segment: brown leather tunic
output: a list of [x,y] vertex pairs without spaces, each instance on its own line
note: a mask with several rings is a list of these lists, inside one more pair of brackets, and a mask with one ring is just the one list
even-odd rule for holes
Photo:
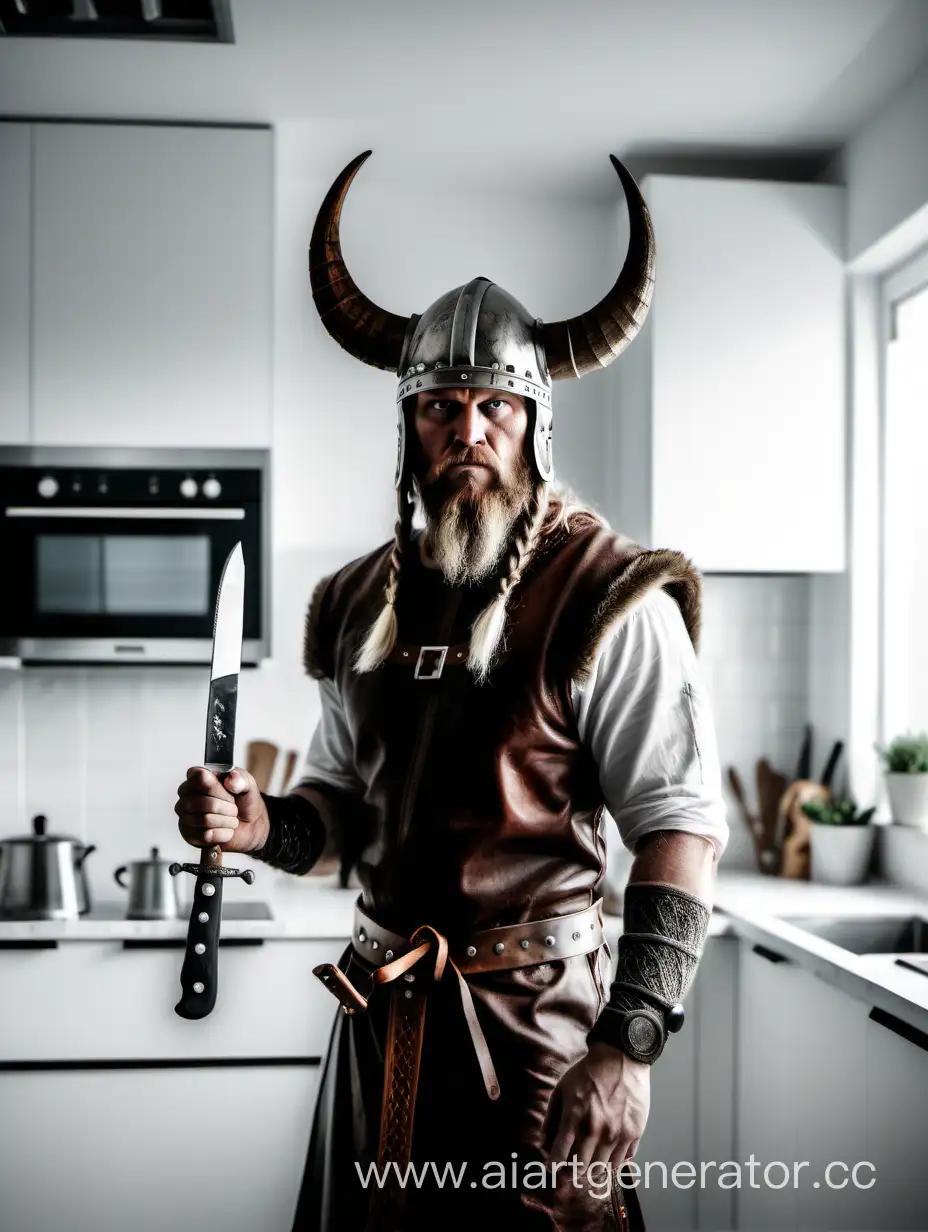
[[[400,932],[425,921],[450,934],[569,912],[590,905],[604,870],[605,848],[600,822],[603,803],[596,765],[580,742],[570,697],[571,681],[588,671],[601,635],[651,586],[665,584],[678,599],[694,642],[698,634],[699,577],[678,553],[650,553],[587,518],[572,534],[555,533],[535,555],[509,605],[506,650],[487,683],[479,686],[465,666],[469,627],[490,598],[497,583],[451,588],[438,571],[424,568],[415,547],[403,561],[396,609],[401,644],[410,647],[409,657],[360,676],[351,666],[352,657],[380,608],[390,544],[350,564],[328,581],[315,600],[308,629],[307,669],[336,681],[354,743],[356,772],[364,786],[364,821],[369,833],[358,867],[367,910]],[[415,679],[414,669],[420,645],[463,647],[462,657],[450,654],[439,680]]]
[[[571,912],[594,903],[604,868],[603,802],[596,765],[580,741],[571,702],[571,680],[585,681],[608,632],[652,586],[665,586],[678,602],[694,645],[698,643],[700,578],[680,553],[645,549],[582,516],[545,539],[510,599],[504,652],[486,684],[478,685],[464,664],[470,625],[492,595],[496,583],[452,589],[411,550],[403,560],[397,602],[400,643],[389,661],[368,675],[354,672],[351,659],[381,607],[391,543],[349,564],[317,588],[306,621],[306,667],[310,673],[336,682],[350,730],[363,800],[340,802],[345,825],[366,827],[359,867],[365,909],[384,925],[407,934],[427,923],[455,942],[473,930]],[[609,959],[606,948],[588,955],[469,977],[469,984],[500,1082],[500,1100],[488,1101],[454,990],[446,980],[430,990],[413,1143],[413,1160],[473,1160],[504,1159],[545,1149],[544,1121],[552,1091],[563,1073],[586,1052],[585,1038],[605,1004]],[[322,1083],[295,1227],[363,1228],[368,1193],[358,1184],[353,1161],[375,1161],[387,1002],[375,992],[367,1014],[337,1017]],[[574,1191],[567,1214],[550,1195],[465,1189],[449,1193],[420,1191],[407,1195],[407,1228],[464,1227],[483,1217],[507,1223],[511,1232],[560,1228],[613,1229],[611,1205],[599,1200],[590,1209]],[[416,680],[413,668],[421,645],[453,648],[439,680]],[[370,968],[349,946],[339,963],[362,993],[368,991]]]

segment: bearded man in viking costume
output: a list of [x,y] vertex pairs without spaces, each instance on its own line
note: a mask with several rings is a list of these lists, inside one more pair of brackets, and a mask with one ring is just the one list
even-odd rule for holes
[[[471,1228],[481,1219],[515,1232],[599,1232],[643,1226],[629,1168],[649,1109],[649,1068],[683,1020],[682,1002],[706,939],[715,862],[728,841],[714,734],[696,659],[700,619],[700,575],[680,552],[642,548],[566,497],[554,482],[552,384],[606,367],[628,346],[647,314],[654,281],[654,240],[647,208],[629,172],[613,158],[629,206],[630,244],[621,274],[606,298],[580,317],[545,325],[500,287],[482,276],[443,295],[419,316],[400,318],[374,305],[355,284],[341,256],[338,219],[363,154],[340,174],[320,209],[308,252],[313,296],[325,328],[352,356],[398,375],[397,522],[393,539],[319,583],[306,614],[305,669],[319,681],[322,710],[300,786],[283,799],[261,795],[247,772],[234,770],[223,787],[203,768],[192,768],[178,800],[181,833],[194,845],[216,841],[298,875],[331,868],[331,857],[353,850],[361,889],[351,942],[339,961],[315,972],[341,1004],[326,1059],[294,1228],[324,1232]],[[600,897],[609,813],[633,854],[616,971],[604,939]],[[411,1161],[419,1179],[398,1183]]]

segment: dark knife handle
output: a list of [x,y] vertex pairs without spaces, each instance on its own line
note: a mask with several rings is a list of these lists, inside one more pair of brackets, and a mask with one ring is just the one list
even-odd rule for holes
[[194,1020],[206,1017],[215,1006],[218,989],[218,958],[222,897],[222,876],[201,874],[197,878],[189,922],[185,955],[181,972],[182,997],[175,1007],[176,1014],[186,1019]]

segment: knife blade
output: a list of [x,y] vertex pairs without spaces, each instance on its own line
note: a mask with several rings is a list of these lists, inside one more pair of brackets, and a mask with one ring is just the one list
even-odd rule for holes
[[[239,542],[231,551],[223,567],[216,599],[203,765],[221,780],[234,768],[234,745],[243,630],[245,571],[242,546]],[[199,864],[171,864],[170,871],[174,875],[182,871],[191,872],[196,878],[181,976],[182,995],[174,1010],[185,1019],[202,1019],[215,1007],[218,991],[218,968],[223,878],[240,875],[247,885],[254,881],[253,871],[223,867],[221,845],[202,848]]]

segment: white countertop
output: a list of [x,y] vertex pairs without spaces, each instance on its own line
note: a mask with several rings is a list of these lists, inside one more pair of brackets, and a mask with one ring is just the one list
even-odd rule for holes
[[721,913],[732,933],[745,940],[771,948],[809,972],[855,998],[893,1014],[928,1034],[928,975],[896,966],[893,954],[858,955],[802,929],[779,916],[833,916],[917,915],[928,919],[928,898],[887,883],[872,883],[860,886],[836,887],[752,874],[719,874],[716,891],[715,916]]
[[[920,915],[928,918],[928,899],[888,883],[839,888],[742,872],[722,872],[718,876],[710,935],[734,934],[746,940],[772,947],[796,964],[860,1000],[867,1001],[928,1032],[928,976],[896,966],[891,955],[856,955],[778,917],[794,915]],[[260,870],[254,890],[235,882],[224,888],[225,896],[222,934],[226,939],[307,940],[346,940],[350,936],[357,889],[340,889],[333,878],[291,878],[271,870]],[[179,919],[168,921],[135,921],[118,918],[122,906],[101,903],[95,917],[64,921],[0,921],[0,942],[45,941],[182,940],[186,935],[188,906]],[[234,919],[229,907],[250,900],[268,902],[272,919]],[[606,936],[613,945],[622,927],[619,916],[606,916]]]

